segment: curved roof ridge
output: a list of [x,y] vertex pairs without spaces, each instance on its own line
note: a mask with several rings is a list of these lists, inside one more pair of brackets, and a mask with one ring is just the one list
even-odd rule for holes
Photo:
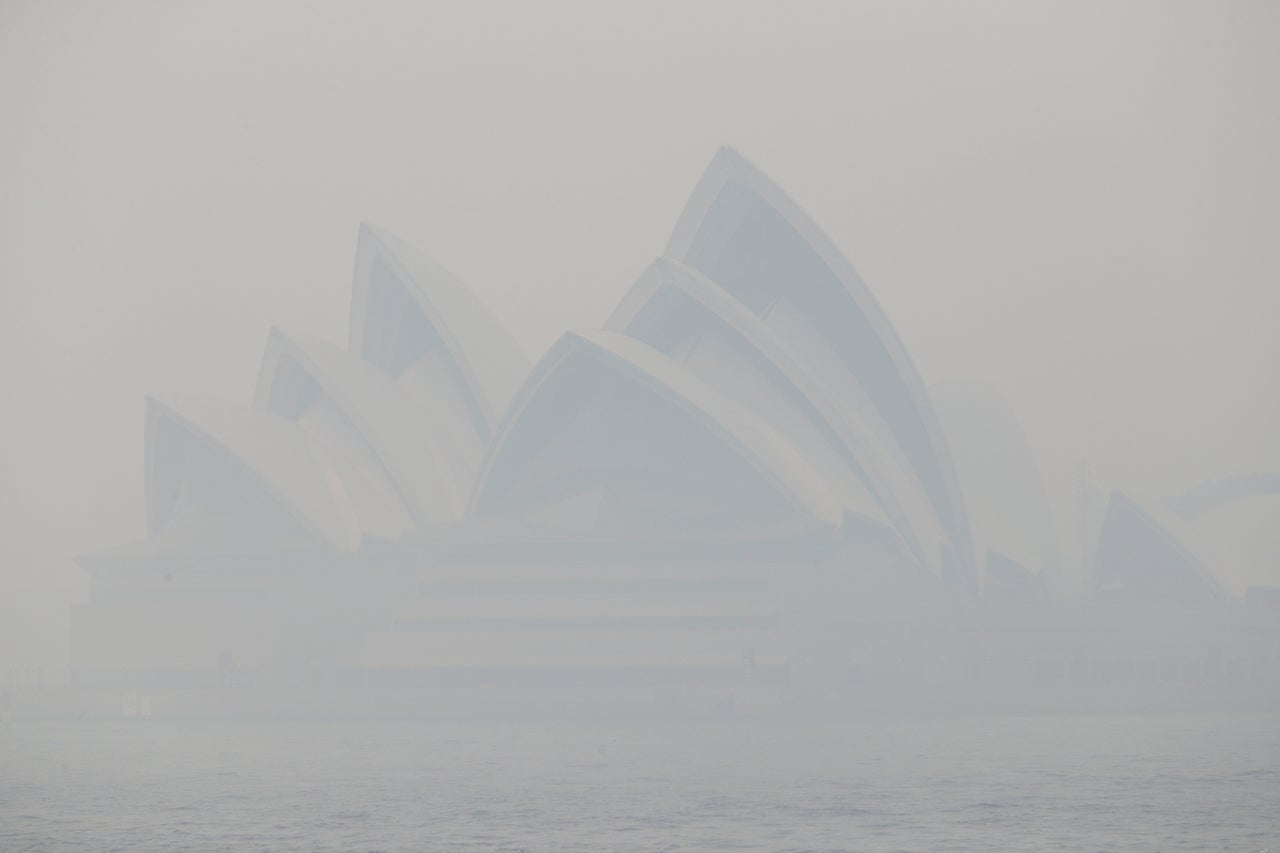
[[[737,151],[725,146],[716,153],[695,188],[672,233],[664,254],[688,261],[697,239],[710,234],[707,239],[727,239],[734,226],[723,221],[708,221],[726,187],[736,184],[780,217],[839,284],[861,318],[872,331],[909,399],[933,460],[916,458],[907,453],[917,477],[937,477],[942,494],[932,494],[931,500],[964,564],[974,570],[973,544],[962,493],[939,421],[932,408],[924,381],[900,338],[876,299],[852,265],[816,223],[788,194]],[[894,439],[901,442],[902,425],[894,425]],[[845,370],[858,379],[852,364],[845,359]],[[716,233],[705,232],[708,226]]]
[[365,338],[371,271],[375,260],[381,260],[393,269],[444,345],[451,359],[480,405],[490,431],[515,391],[529,363],[527,356],[506,327],[483,301],[450,272],[428,255],[392,233],[364,222],[359,230],[349,327],[350,349],[361,356],[367,354],[369,343]]
[[[436,459],[430,442],[420,439],[435,423],[420,401],[371,364],[335,344],[313,336],[292,334],[278,327],[271,328],[255,395],[255,408],[268,412],[284,354],[290,357],[329,395],[371,448],[383,472],[409,514],[424,524],[457,517],[470,484],[445,483],[442,479],[449,468]],[[437,501],[430,500],[431,495],[444,501],[447,509],[442,517]]]
[[731,146],[721,146],[705,170],[680,216],[663,254],[677,258],[687,254],[704,216],[725,182],[730,179],[742,181],[783,216],[786,221],[798,230],[808,243],[823,259],[859,303],[874,309],[867,315],[882,336],[891,338],[914,369],[914,364],[883,309],[854,266],[812,217],[784,189],[740,152]]
[[314,537],[341,550],[355,550],[361,538],[356,515],[335,472],[311,448],[307,435],[294,423],[279,416],[215,400],[148,396],[146,463],[149,525],[154,535],[159,524],[153,493],[155,479],[158,475],[155,436],[160,419],[167,417],[177,422],[189,434],[210,445],[252,479]]
[[[918,512],[908,513],[904,491],[919,488],[913,478],[893,477],[898,462],[886,457],[874,433],[848,406],[839,406],[828,388],[816,379],[803,360],[778,333],[725,290],[697,270],[671,257],[658,257],[630,288],[604,326],[606,330],[630,334],[633,325],[664,288],[675,288],[712,313],[758,352],[794,389],[799,399],[811,410],[810,421],[842,450],[842,455],[894,525],[917,560],[936,571],[939,555],[924,547],[926,529],[941,538],[941,531],[928,508],[929,519],[921,518]],[[927,496],[918,496],[928,506]]]
[[486,456],[469,505],[468,514],[475,512],[485,490],[489,476],[508,439],[518,427],[521,416],[540,388],[568,358],[581,352],[601,360],[661,394],[685,410],[725,442],[783,496],[803,512],[833,524],[840,521],[840,507],[823,482],[808,468],[808,464],[768,425],[723,396],[656,349],[614,331],[583,331],[566,332],[536,365],[509,408]]

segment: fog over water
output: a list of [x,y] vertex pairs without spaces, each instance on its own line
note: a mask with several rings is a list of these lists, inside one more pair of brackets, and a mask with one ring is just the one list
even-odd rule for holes
[[0,848],[466,848],[992,849],[1122,849],[1274,849],[1277,827],[1264,804],[1280,791],[1280,362],[1280,7],[1271,2],[551,3],[0,3]]
[[883,720],[805,729],[736,723],[661,725],[389,725],[377,728],[339,724],[130,726],[103,724],[67,729],[32,724],[0,735],[0,742],[23,784],[0,775],[0,842],[57,849],[512,850],[1053,850],[1178,851],[1274,849],[1277,731],[1274,717],[1161,716],[1157,717],[1001,718],[896,722]]

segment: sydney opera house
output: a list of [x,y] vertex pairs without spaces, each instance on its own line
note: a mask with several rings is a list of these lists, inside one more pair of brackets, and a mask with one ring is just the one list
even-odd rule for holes
[[[74,684],[101,697],[144,696],[157,713],[246,712],[266,706],[381,714],[580,710],[714,712],[780,709],[1105,708],[1167,703],[1199,707],[1273,702],[1280,671],[1280,570],[1248,536],[1277,529],[1280,477],[1219,480],[1167,501],[1112,494],[1088,533],[1087,589],[1064,594],[1069,553],[1059,539],[1032,449],[1002,398],[977,383],[925,384],[885,314],[847,259],[789,197],[735,151],[722,149],[697,184],[664,251],[635,282],[601,329],[570,331],[532,360],[490,311],[445,269],[390,234],[368,225],[359,230],[347,346],[271,331],[251,405],[162,397],[147,400],[145,446],[147,538],[82,557],[92,597],[72,615]],[[1226,519],[1224,532],[1205,534],[1205,520]]]

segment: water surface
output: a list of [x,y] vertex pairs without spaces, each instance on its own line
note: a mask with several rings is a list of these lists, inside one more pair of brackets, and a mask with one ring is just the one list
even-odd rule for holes
[[1280,850],[1280,715],[1166,715],[854,721],[822,725],[751,721],[680,723],[170,723],[149,719],[104,723],[10,723],[0,726],[0,850],[686,850]]

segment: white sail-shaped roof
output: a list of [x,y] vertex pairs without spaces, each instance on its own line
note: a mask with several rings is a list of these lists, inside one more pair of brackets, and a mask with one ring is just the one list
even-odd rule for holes
[[530,366],[523,351],[493,314],[455,277],[423,253],[385,231],[363,223],[359,233],[350,322],[350,349],[396,378],[402,377],[424,360],[437,359],[457,386],[460,401],[486,438]]
[[959,474],[977,546],[981,555],[980,567],[985,567],[991,551],[1051,583],[1058,582],[1060,551],[1052,513],[1036,455],[1012,408],[998,391],[982,383],[970,381],[949,381],[933,386],[930,391]]
[[422,438],[444,469],[442,490],[450,507],[459,507],[469,493],[493,430],[530,365],[525,355],[496,317],[452,275],[422,253],[392,235],[366,224],[361,226],[357,249],[350,326],[350,350],[383,371],[430,413],[431,423]]
[[370,516],[362,520],[363,529],[393,537],[412,523],[438,523],[460,516],[472,483],[457,479],[434,438],[432,413],[421,398],[411,394],[371,364],[333,344],[273,329],[266,346],[254,406],[298,423],[314,436],[350,491],[366,494]]
[[1163,510],[1154,502],[1142,500],[1121,492],[1113,492],[1107,505],[1093,561],[1093,588],[1098,595],[1106,599],[1136,603],[1168,603],[1191,604],[1223,600],[1227,590],[1204,561],[1194,536],[1177,516]]
[[945,441],[920,376],[892,326],[853,268],[810,218],[771,181],[736,152],[726,148],[718,152],[693,193],[664,253],[704,273],[765,321],[805,360],[841,405],[853,406],[878,423],[883,435],[921,485],[955,549],[959,571],[972,576],[972,544],[963,498]]
[[312,439],[295,423],[280,416],[214,401],[148,398],[145,462],[149,534],[156,537],[178,516],[188,517],[194,507],[204,520],[211,517],[225,519],[227,529],[252,529],[266,535],[301,535],[340,550],[353,550],[359,543],[361,534],[357,514],[337,473],[316,453]]
[[873,431],[854,420],[849,410],[838,411],[801,359],[753,313],[704,276],[672,259],[659,258],[641,275],[606,324],[606,329],[624,333],[653,347],[772,426],[820,473],[847,510],[883,523],[892,518],[894,526],[920,564],[937,572],[942,533],[914,479],[904,477]]
[[597,530],[604,526],[663,535],[721,532],[790,517],[814,517],[833,524],[840,520],[840,507],[823,482],[776,431],[647,344],[612,332],[567,333],[540,361],[510,407],[488,455],[470,507],[474,515],[531,514],[566,527]]
[[1158,501],[1115,492],[1108,503],[1094,558],[1094,586],[1101,594],[1142,600],[1190,602],[1249,596],[1251,587],[1280,588],[1280,479],[1273,475],[1248,475],[1203,483],[1177,498]]

